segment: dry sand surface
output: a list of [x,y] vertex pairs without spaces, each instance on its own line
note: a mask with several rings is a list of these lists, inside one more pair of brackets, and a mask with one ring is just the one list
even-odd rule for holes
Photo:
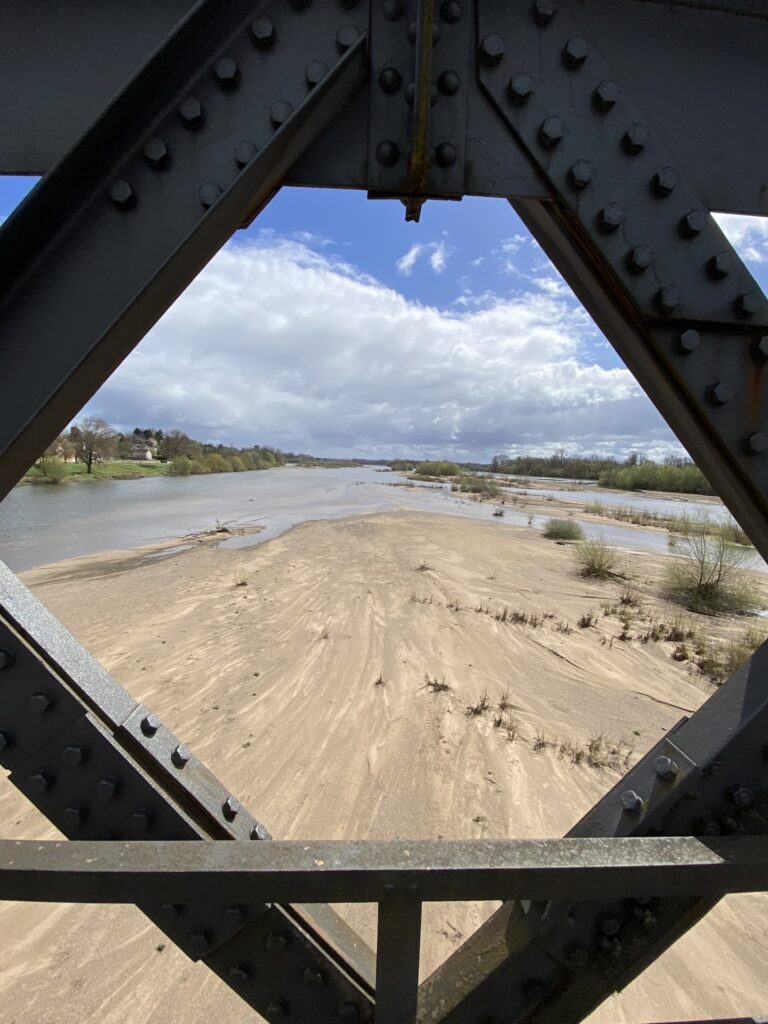
[[[562,835],[616,782],[623,770],[711,692],[709,683],[671,657],[673,643],[620,642],[617,618],[601,616],[593,628],[578,629],[578,617],[618,597],[618,584],[589,582],[576,575],[571,551],[526,528],[403,512],[303,525],[266,544],[236,552],[204,546],[159,560],[128,552],[85,557],[27,573],[25,581],[134,696],[152,707],[279,838],[549,837]],[[80,1024],[83,1020],[125,1024],[210,1020],[230,1024],[254,1020],[253,1012],[203,966],[191,963],[133,907],[89,907],[3,904],[0,915],[4,971],[0,985],[0,1020],[6,1024]],[[632,985],[596,1011],[593,1021],[650,1021],[756,1013],[768,1005],[766,902],[762,896],[730,897]],[[423,974],[429,973],[489,914],[492,905],[428,905],[423,938]],[[0,791],[4,837],[51,838],[56,832],[6,783]],[[663,558],[636,554],[628,565],[648,611],[670,618],[654,596]],[[371,943],[375,934],[372,908],[343,908]],[[500,622],[491,614],[504,606],[543,618],[540,624]],[[600,734],[598,768],[578,759]],[[443,693],[425,687],[425,673],[450,685]],[[467,715],[487,692],[491,710]]]

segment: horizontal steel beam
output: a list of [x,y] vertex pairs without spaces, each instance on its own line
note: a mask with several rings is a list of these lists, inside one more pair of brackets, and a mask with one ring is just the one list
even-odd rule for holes
[[0,841],[0,899],[57,902],[129,903],[154,900],[173,903],[204,892],[209,899],[287,903],[306,902],[394,902],[467,901],[501,899],[561,900],[655,896],[712,895],[768,889],[768,837],[707,838],[677,837],[458,841],[274,841],[268,843],[228,842]]

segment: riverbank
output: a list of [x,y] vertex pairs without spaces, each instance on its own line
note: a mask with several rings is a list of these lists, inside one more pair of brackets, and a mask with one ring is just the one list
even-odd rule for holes
[[129,460],[93,463],[91,474],[84,463],[59,463],[62,475],[60,479],[48,478],[39,465],[33,465],[17,485],[35,485],[57,487],[70,482],[92,482],[100,480],[130,480],[168,475],[170,471],[170,463],[156,461],[144,462]]
[[[147,703],[280,838],[541,837],[562,835],[654,743],[713,690],[692,662],[674,660],[675,640],[645,636],[652,624],[689,621],[719,642],[743,627],[738,620],[685,619],[657,597],[665,556],[649,553],[626,555],[620,568],[630,577],[638,599],[621,619],[621,580],[597,583],[577,576],[571,550],[526,527],[412,511],[303,523],[258,546],[237,550],[198,544],[182,552],[164,548],[161,559],[92,555],[25,572],[24,580],[135,697]],[[245,1024],[253,1015],[202,966],[192,965],[132,908],[54,907],[6,904],[0,910],[0,927],[8,937],[1,990],[5,1017],[68,1024],[84,1019],[133,1024],[213,1016],[224,1024]],[[592,1020],[609,1022],[758,1012],[768,1001],[764,897],[730,897],[627,990],[601,1007]],[[456,948],[492,909],[491,905],[426,905],[423,950],[425,973]],[[0,793],[7,838],[42,838],[54,832],[8,785]],[[358,907],[344,911],[370,942],[375,935],[373,913]]]

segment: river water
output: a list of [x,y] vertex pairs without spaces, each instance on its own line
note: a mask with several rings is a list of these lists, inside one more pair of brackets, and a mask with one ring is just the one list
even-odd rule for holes
[[[97,481],[56,486],[18,486],[0,505],[0,558],[16,571],[102,550],[131,548],[209,530],[219,523],[229,526],[263,525],[261,534],[227,539],[224,546],[241,546],[265,542],[300,522],[403,509],[418,510],[490,520],[503,529],[505,525],[526,525],[529,517],[506,504],[504,518],[492,518],[493,505],[471,501],[437,484],[413,490],[388,485],[406,480],[400,474],[367,468],[294,468],[188,477],[162,477],[123,481]],[[583,523],[587,534],[604,534],[611,542],[631,550],[667,551],[665,533]],[[671,502],[641,495],[575,493],[553,489],[550,494],[572,500],[599,500],[606,504],[628,504],[666,513]],[[673,503],[677,511],[694,511],[699,503]],[[540,527],[546,517],[535,517],[533,527]]]

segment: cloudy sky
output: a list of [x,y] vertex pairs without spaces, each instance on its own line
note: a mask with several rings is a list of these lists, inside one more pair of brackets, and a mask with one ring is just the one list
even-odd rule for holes
[[[547,452],[562,446],[573,452],[602,452],[621,456],[633,448],[657,456],[680,449],[673,435],[508,205],[500,200],[465,199],[462,203],[427,203],[419,225],[405,223],[400,202],[366,201],[364,194],[284,189],[249,229],[236,235],[97,394],[86,409],[124,430],[136,425],[181,429],[198,439],[245,445],[255,443],[331,456],[352,455],[380,457],[445,455],[483,461],[500,452]],[[764,288],[768,290],[768,220],[728,216],[720,222]],[[30,179],[0,179],[0,215],[7,215],[34,182]]]

